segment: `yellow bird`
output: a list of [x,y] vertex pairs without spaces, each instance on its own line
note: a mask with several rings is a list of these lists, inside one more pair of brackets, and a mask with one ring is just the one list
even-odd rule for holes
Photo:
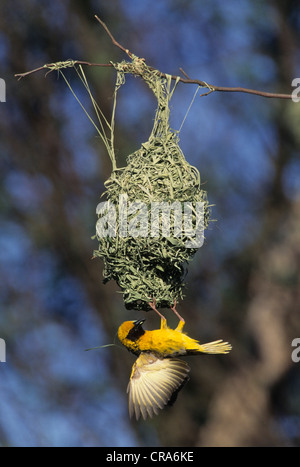
[[118,329],[118,337],[122,344],[130,351],[139,357],[133,366],[127,390],[129,394],[129,411],[131,416],[135,413],[137,420],[142,413],[144,420],[149,414],[150,418],[166,405],[174,402],[177,394],[187,380],[190,369],[187,363],[175,357],[205,353],[210,354],[227,354],[231,349],[231,344],[219,340],[204,344],[200,344],[197,340],[190,338],[187,334],[182,332],[185,322],[181,318],[175,331],[168,327],[166,319],[162,316],[160,329],[149,331],[145,331],[142,326],[145,320],[129,321],[124,322]]

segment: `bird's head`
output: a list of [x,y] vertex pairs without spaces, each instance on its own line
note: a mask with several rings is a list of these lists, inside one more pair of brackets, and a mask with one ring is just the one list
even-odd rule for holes
[[139,349],[137,343],[138,340],[145,332],[142,326],[145,320],[137,320],[135,321],[126,321],[119,327],[118,332],[118,337],[121,343],[131,351],[134,353],[139,353]]

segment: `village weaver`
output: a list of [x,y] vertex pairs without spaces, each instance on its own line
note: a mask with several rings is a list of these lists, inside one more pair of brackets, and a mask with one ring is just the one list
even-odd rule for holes
[[186,362],[174,357],[201,354],[227,354],[231,349],[231,344],[219,340],[204,344],[200,344],[197,340],[190,338],[186,333],[182,332],[185,322],[181,317],[178,325],[175,330],[168,327],[166,319],[162,316],[160,329],[149,331],[143,329],[142,324],[146,320],[126,321],[118,329],[118,338],[124,346],[138,357],[133,366],[127,390],[129,394],[129,410],[130,416],[135,414],[137,419],[142,415],[145,420],[149,414],[150,418],[166,405],[170,405],[175,401],[177,394],[188,379],[190,368]]

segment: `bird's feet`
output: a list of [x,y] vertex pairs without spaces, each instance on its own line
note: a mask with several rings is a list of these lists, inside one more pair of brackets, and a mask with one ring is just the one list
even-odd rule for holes
[[176,309],[176,305],[177,303],[175,299],[174,304],[171,308],[174,313],[176,314],[179,319],[180,320],[176,329],[174,330],[181,332],[185,324],[185,321],[177,311]]

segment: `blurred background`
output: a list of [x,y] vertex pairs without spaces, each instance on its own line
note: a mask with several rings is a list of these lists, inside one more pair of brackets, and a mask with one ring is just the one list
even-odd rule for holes
[[[214,93],[206,97],[197,97],[181,130],[180,145],[189,163],[198,167],[213,212],[205,243],[189,266],[185,299],[177,308],[186,320],[186,331],[201,341],[223,338],[234,346],[229,356],[190,357],[191,377],[175,404],[151,420],[137,422],[128,418],[126,389],[134,357],[117,343],[116,330],[123,320],[145,318],[148,330],[159,326],[155,314],[126,310],[115,283],[102,284],[102,262],[93,259],[96,208],[112,166],[100,138],[58,73],[39,72],[18,81],[13,74],[69,58],[99,63],[126,59],[93,17],[97,13],[121,44],[163,72],[179,75],[181,66],[189,76],[217,85],[238,86],[290,94],[292,80],[300,75],[300,3],[296,0],[254,1],[162,0],[158,2],[147,0],[62,0],[18,0],[14,2],[0,1],[0,77],[6,81],[6,102],[0,103],[0,337],[6,341],[6,363],[0,363],[0,446],[300,446],[300,363],[292,361],[292,340],[300,337],[300,158],[300,103],[236,93]],[[154,117],[155,101],[141,79],[129,77],[117,96],[116,143],[119,166],[124,165],[127,156],[148,139]],[[86,67],[85,72],[95,97],[106,116],[111,114],[115,75],[112,68]],[[197,87],[180,83],[172,100],[172,127],[178,130]],[[89,100],[73,69],[64,72],[87,109],[92,113]],[[117,346],[86,352],[85,348],[112,343]],[[165,310],[171,324],[176,324],[172,312]]]

